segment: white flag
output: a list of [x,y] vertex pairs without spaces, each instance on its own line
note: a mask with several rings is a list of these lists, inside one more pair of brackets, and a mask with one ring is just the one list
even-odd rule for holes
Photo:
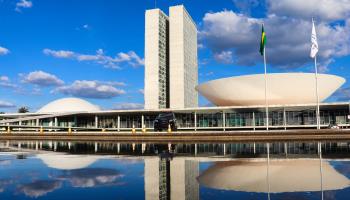
[[311,41],[311,49],[310,56],[311,58],[315,58],[316,55],[318,51],[318,46],[316,32],[315,28],[314,21],[312,21],[312,26]]

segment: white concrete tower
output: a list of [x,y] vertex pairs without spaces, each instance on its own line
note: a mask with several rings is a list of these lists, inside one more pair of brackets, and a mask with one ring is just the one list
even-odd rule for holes
[[183,5],[169,7],[170,39],[170,46],[169,50],[170,56],[170,108],[177,108],[198,107],[198,94],[194,87],[198,84],[198,74],[197,51],[197,29],[193,20]]
[[153,9],[149,10],[146,10],[145,17],[145,72],[144,89],[145,109],[154,109],[165,108],[169,107],[169,54],[169,25],[168,16],[163,13],[160,9]]

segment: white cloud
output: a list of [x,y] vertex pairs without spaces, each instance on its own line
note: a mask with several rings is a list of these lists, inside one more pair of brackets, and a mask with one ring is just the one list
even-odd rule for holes
[[[252,18],[244,15],[225,10],[217,13],[207,13],[203,19],[203,27],[200,33],[200,38],[210,49],[213,53],[215,58],[220,60],[222,52],[226,52],[231,51],[235,63],[248,66],[263,62],[258,52],[261,33],[261,25],[264,21],[267,38],[266,52],[268,65],[281,68],[295,68],[300,67],[312,61],[309,57],[310,46],[311,20],[305,20],[301,18],[293,18],[274,15],[270,15],[263,19]],[[344,25],[331,25],[325,22],[317,22],[317,28],[318,40],[320,49],[319,54],[319,60],[322,65],[329,64],[334,57],[340,57],[350,54],[350,20],[346,20]],[[228,58],[227,52],[225,58]]]
[[134,67],[143,66],[144,64],[144,59],[143,59],[137,55],[134,51],[130,51],[126,53],[122,52],[119,53],[114,57],[109,56],[105,55],[104,50],[102,49],[98,49],[95,54],[83,54],[70,51],[62,50],[57,50],[45,49],[43,50],[44,54],[60,58],[71,58],[81,62],[94,62],[94,63],[103,65],[104,67],[116,69],[121,69],[120,65],[124,63],[126,63],[131,66]]
[[16,107],[14,104],[6,101],[0,100],[0,108],[11,108]]
[[43,196],[50,192],[52,192],[57,189],[61,187],[62,183],[61,181],[57,180],[35,180],[34,182],[25,184],[18,187],[19,191],[24,193],[25,195],[33,198],[37,198],[41,196]]
[[0,55],[5,55],[9,53],[11,52],[7,49],[8,48],[2,47],[0,46]]
[[137,91],[141,94],[144,94],[144,89],[140,89]]
[[220,63],[226,64],[230,64],[233,63],[232,52],[230,51],[223,51],[219,53],[215,53],[214,56],[215,60]]
[[75,81],[70,85],[61,86],[52,91],[55,92],[53,93],[57,92],[78,97],[92,98],[101,99],[106,99],[115,97],[127,93],[123,90],[117,88],[109,84],[105,84],[98,81],[78,80],[76,81]]
[[313,17],[323,20],[340,20],[348,18],[350,15],[350,1],[348,0],[289,0],[267,0],[268,8],[270,14],[275,14],[281,16],[291,16],[295,18],[301,18],[299,17],[305,18],[309,20]]
[[74,52],[70,51],[66,51],[62,50],[56,51],[48,49],[44,49],[43,52],[45,55],[49,55],[57,58],[72,58],[74,56]]
[[11,88],[17,88],[18,86],[12,83],[11,82],[9,77],[5,76],[0,76],[0,87]]
[[114,109],[121,110],[131,110],[142,109],[144,108],[144,104],[136,103],[124,102],[120,102],[122,103],[116,103],[114,107]]
[[21,12],[21,9],[24,8],[31,8],[33,5],[31,1],[25,0],[20,0],[20,1],[16,3],[16,8],[14,9],[18,12]]
[[41,71],[33,71],[26,75],[22,75],[23,77],[22,81],[26,83],[30,83],[33,84],[40,86],[56,86],[64,84],[64,82],[60,79],[55,76],[56,75],[51,74]]
[[0,81],[6,81],[6,82],[10,81],[9,77],[5,76],[0,76]]

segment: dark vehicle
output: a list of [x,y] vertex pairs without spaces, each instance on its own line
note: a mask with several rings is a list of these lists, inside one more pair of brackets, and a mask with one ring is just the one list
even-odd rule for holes
[[168,130],[169,123],[172,131],[176,131],[177,129],[176,123],[176,119],[174,113],[170,113],[172,112],[168,113],[162,113],[158,115],[154,121],[154,130],[157,131]]

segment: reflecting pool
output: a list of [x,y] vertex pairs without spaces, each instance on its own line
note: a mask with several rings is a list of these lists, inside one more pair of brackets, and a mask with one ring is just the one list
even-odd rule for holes
[[160,144],[148,143],[82,142],[41,141],[0,141],[0,200],[17,199],[105,199],[202,199],[350,199],[350,142],[286,142],[264,143],[199,143],[195,144],[167,143]]

